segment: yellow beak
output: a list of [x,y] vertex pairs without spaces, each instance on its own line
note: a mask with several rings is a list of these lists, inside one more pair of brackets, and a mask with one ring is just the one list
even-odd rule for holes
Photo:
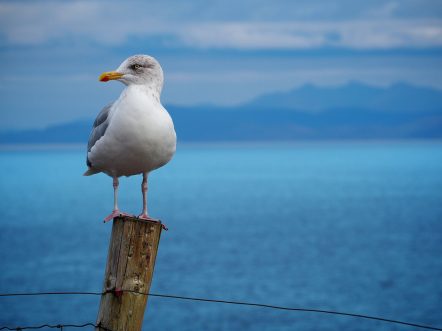
[[120,78],[124,75],[123,74],[115,71],[110,71],[112,72],[106,72],[102,73],[99,77],[99,81],[106,82],[110,80],[115,80]]

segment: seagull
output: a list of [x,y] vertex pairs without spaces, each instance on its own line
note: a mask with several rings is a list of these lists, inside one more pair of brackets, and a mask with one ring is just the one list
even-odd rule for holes
[[137,217],[147,220],[155,220],[149,216],[147,206],[148,173],[165,165],[172,159],[176,149],[176,135],[173,122],[168,112],[162,105],[160,99],[164,78],[162,68],[156,59],[147,55],[135,55],[125,59],[115,71],[105,72],[99,76],[99,81],[106,82],[112,80],[117,80],[127,85],[117,100],[103,108],[94,121],[93,128],[88,141],[87,162],[88,169],[83,175],[88,176],[102,172],[113,178],[114,198],[114,205],[112,213],[105,218],[105,222],[119,216],[128,216],[118,209],[118,197],[119,177],[142,174],[143,178],[141,186],[143,201],[142,213]]

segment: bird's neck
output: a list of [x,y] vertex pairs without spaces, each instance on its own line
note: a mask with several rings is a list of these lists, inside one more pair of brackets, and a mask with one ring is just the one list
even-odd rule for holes
[[131,92],[140,93],[160,103],[160,99],[162,86],[159,86],[155,84],[149,84],[137,85],[133,84],[135,85],[130,85],[126,88],[127,92]]

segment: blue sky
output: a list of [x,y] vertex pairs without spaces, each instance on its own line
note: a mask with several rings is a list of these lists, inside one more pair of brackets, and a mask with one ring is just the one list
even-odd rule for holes
[[0,1],[0,79],[1,119],[4,129],[42,127],[52,124],[82,118],[93,118],[105,104],[117,97],[123,86],[115,81],[104,85],[96,80],[101,72],[116,68],[123,59],[132,54],[141,53],[151,54],[161,61],[166,77],[162,103],[191,105],[200,103],[224,105],[240,104],[263,93],[292,89],[307,83],[328,86],[333,86],[356,80],[375,85],[384,86],[400,81],[442,89],[442,0],[362,1],[302,0],[298,1],[63,1]]

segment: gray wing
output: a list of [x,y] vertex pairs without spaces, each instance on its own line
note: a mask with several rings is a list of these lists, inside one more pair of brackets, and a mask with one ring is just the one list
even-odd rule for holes
[[[93,128],[89,138],[88,145],[88,153],[90,152],[92,148],[99,139],[104,135],[109,124],[109,116],[110,110],[113,104],[112,102],[111,104],[110,104],[103,108],[96,118],[93,124]],[[88,157],[87,158],[87,164],[90,168],[92,166],[90,161]]]

